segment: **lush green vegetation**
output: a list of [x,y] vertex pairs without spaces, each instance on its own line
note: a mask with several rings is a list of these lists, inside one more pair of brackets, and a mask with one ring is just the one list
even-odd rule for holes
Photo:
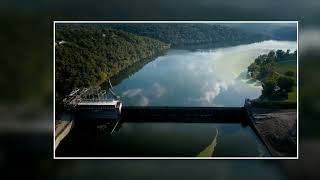
[[173,47],[191,45],[199,44],[203,44],[236,43],[234,42],[243,43],[252,42],[264,40],[270,37],[259,34],[251,33],[247,33],[241,30],[235,29],[220,25],[214,24],[112,24],[111,27],[117,29],[119,29],[136,34],[153,38],[172,45]]
[[75,87],[82,87],[96,85],[118,73],[132,64],[161,52],[170,47],[167,44],[147,37],[138,36],[127,32],[109,29],[100,29],[93,26],[72,28],[71,26],[57,26],[56,31],[56,89],[57,95],[64,95],[69,92]]
[[267,54],[263,54],[256,58],[254,62],[248,67],[248,75],[252,78],[258,80],[262,82],[262,87],[263,87],[261,99],[278,100],[296,101],[296,65],[297,53],[296,51],[292,53],[288,50],[285,52],[281,50],[275,51],[277,52],[271,51]]
[[[242,30],[229,27],[222,25],[214,24],[192,23],[193,24],[187,23],[172,24],[170,23],[148,23],[142,24],[127,23],[123,24],[92,24],[91,26],[95,28],[103,29],[110,28],[118,30],[129,32],[140,36],[144,36],[159,40],[166,43],[171,44],[172,47],[178,47],[194,45],[203,45],[207,44],[218,45],[239,44],[248,43],[270,39],[272,38],[267,35],[258,34],[253,32],[246,32]],[[85,24],[79,24],[75,25],[71,25],[74,28],[84,27],[88,25]],[[63,26],[71,26],[67,24]]]
[[275,67],[275,70],[280,73],[282,74],[286,74],[291,75],[287,73],[289,72],[287,71],[291,72],[292,75],[295,75],[296,74],[297,66],[297,61],[295,60],[287,60],[289,61],[278,62]]

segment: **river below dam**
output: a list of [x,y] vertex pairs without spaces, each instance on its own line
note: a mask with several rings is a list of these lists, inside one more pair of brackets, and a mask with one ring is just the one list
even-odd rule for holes
[[[254,99],[260,97],[262,88],[260,82],[253,82],[247,79],[247,68],[257,56],[278,49],[295,51],[298,47],[295,41],[278,41],[271,40],[254,43],[221,48],[188,50],[172,49],[159,56],[152,59],[144,64],[134,65],[111,80],[114,86],[114,90],[120,97],[125,106],[181,106],[188,107],[192,106],[239,107],[243,107],[245,99]],[[65,140],[61,143],[56,151],[56,156],[79,157],[223,157],[248,156],[253,157],[270,156],[266,148],[255,134],[250,127],[241,124],[205,123],[142,123],[122,122],[112,135],[101,132],[93,134],[76,130],[72,131]]]

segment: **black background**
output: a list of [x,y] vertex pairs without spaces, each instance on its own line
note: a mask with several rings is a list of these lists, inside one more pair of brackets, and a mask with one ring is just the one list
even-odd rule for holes
[[[235,1],[217,0],[108,0],[103,1],[65,0],[52,1],[46,0],[21,1],[15,0],[5,0],[0,2],[0,17],[1,21],[0,42],[0,145],[0,159],[1,179],[14,179],[18,177],[37,179],[183,179],[311,179],[319,179],[320,173],[317,166],[320,162],[320,133],[319,129],[320,95],[319,72],[320,42],[320,0],[239,0]],[[299,160],[53,160],[53,139],[52,134],[53,114],[53,20],[234,20],[299,20],[299,130],[300,134]]]

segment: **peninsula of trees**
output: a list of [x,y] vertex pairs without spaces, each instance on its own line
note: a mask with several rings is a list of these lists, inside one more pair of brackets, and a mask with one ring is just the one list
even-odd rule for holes
[[296,86],[296,70],[297,50],[290,54],[290,49],[285,52],[282,50],[275,51],[271,51],[267,54],[263,54],[256,58],[254,62],[248,67],[248,76],[261,82],[263,87],[261,99],[276,100],[287,100],[296,101],[296,96],[289,97],[289,94],[296,91],[295,84]]

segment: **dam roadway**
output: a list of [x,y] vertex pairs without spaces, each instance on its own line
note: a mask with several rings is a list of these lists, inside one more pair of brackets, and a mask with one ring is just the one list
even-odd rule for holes
[[125,122],[177,122],[200,123],[239,123],[246,119],[246,111],[244,107],[178,107],[156,106],[148,106],[144,107],[138,106],[123,106],[121,114],[121,120]]

